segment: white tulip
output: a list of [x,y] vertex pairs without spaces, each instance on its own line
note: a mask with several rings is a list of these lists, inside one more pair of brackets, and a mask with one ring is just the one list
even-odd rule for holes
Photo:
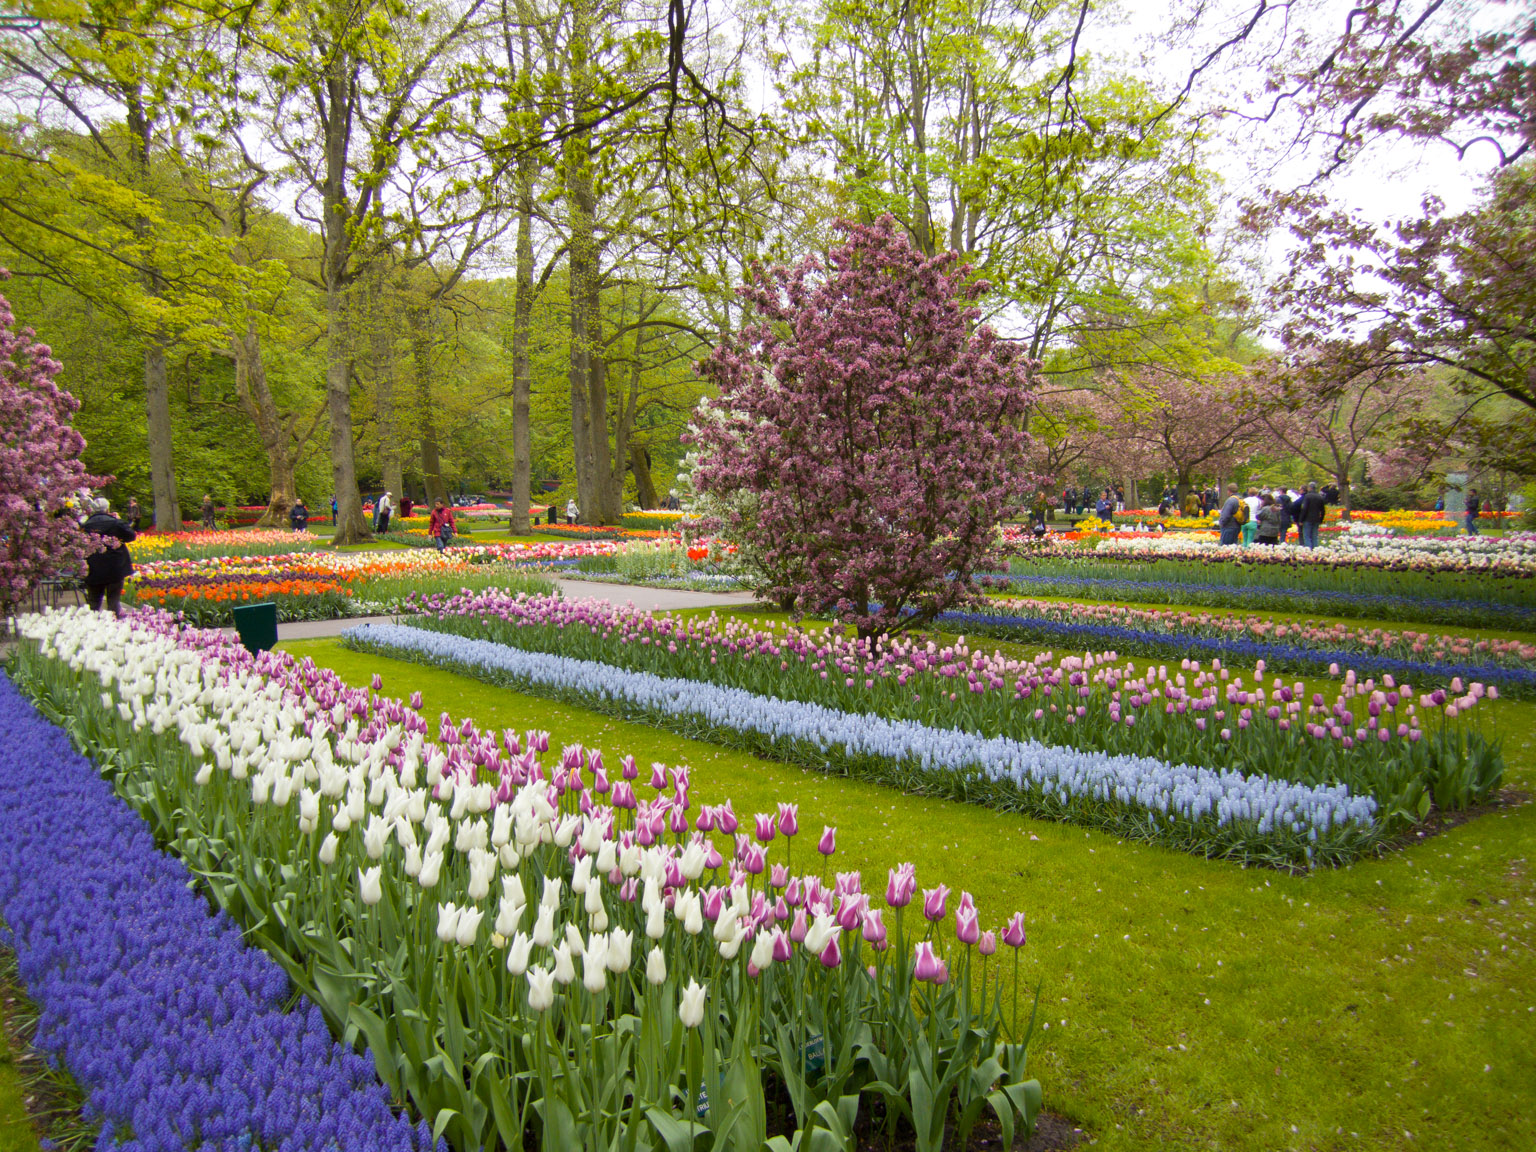
[[492,826],[490,836],[490,844],[499,849],[507,845],[511,840],[513,828],[513,814],[509,805],[503,804],[497,807],[493,815]]
[[514,874],[503,874],[501,879],[502,885],[502,899],[510,903],[516,908],[521,909],[526,905],[526,896],[521,878]]
[[199,786],[206,786],[211,780],[214,768],[213,764],[208,762],[204,762],[199,769],[194,778],[194,782]]
[[498,861],[495,853],[482,848],[472,848],[469,853],[469,874],[468,891],[471,899],[482,900],[489,896],[490,886],[496,872]]
[[318,822],[320,812],[319,797],[318,793],[306,788],[300,794],[300,819],[308,821],[312,825]]
[[733,960],[738,954],[745,939],[745,933],[738,933],[734,938],[720,943],[718,949],[721,956],[727,960]]
[[519,866],[521,859],[518,849],[515,845],[508,843],[500,848],[499,853],[502,868],[506,870],[514,870]]
[[413,842],[406,847],[403,867],[406,874],[413,879],[418,877],[423,864],[420,847]]
[[[344,833],[349,830],[352,824],[352,820],[348,813],[348,809],[344,806],[338,808],[331,822],[332,828],[337,832]],[[253,789],[262,780],[260,776],[252,779]]]
[[766,970],[773,962],[774,938],[772,933],[760,928],[755,938],[753,948],[750,957],[750,963],[760,971]]
[[444,943],[450,943],[456,939],[460,914],[460,909],[452,902],[443,904],[438,907],[436,930],[437,938]]
[[593,817],[589,817],[584,824],[578,841],[584,853],[594,856],[606,839],[606,824]]
[[545,906],[557,906],[560,902],[562,883],[560,876],[545,876],[541,899],[541,904]]
[[457,925],[456,939],[459,946],[465,948],[472,946],[476,940],[479,926],[484,914],[479,908],[465,908],[461,910]]
[[429,889],[435,886],[438,881],[444,860],[443,854],[439,852],[426,852],[423,857],[422,864],[417,879],[418,884],[424,889]]
[[529,985],[529,1005],[532,1010],[541,1012],[547,1010],[553,1003],[555,995],[553,975],[544,967],[535,967],[527,970],[527,978]]
[[376,866],[367,870],[359,870],[360,898],[365,905],[372,906],[378,904],[382,898],[381,879],[381,868]]
[[365,851],[369,859],[376,860],[381,858],[385,849],[390,830],[388,825],[374,815],[370,820],[364,832],[363,838]]
[[336,834],[330,832],[322,842],[318,852],[318,859],[323,864],[329,865],[334,863],[338,846],[338,840]]
[[572,892],[579,895],[585,895],[591,882],[593,859],[592,855],[586,855],[577,861],[570,884]]
[[463,854],[474,850],[487,848],[489,841],[489,829],[484,819],[460,822],[455,839],[455,849]]
[[573,922],[567,922],[564,929],[564,942],[573,954],[581,954],[584,950],[584,944],[579,930]]
[[642,890],[640,903],[642,911],[649,915],[659,908],[664,909],[664,905],[660,878],[652,875],[645,878]]
[[[697,935],[702,932],[704,925],[701,899],[696,891],[690,890],[686,894],[688,898],[683,913],[682,921],[685,932],[691,935]],[[683,897],[679,896],[674,903],[674,913],[676,914],[677,905],[683,902]]]
[[690,841],[683,851],[680,860],[680,868],[685,878],[691,882],[697,881],[704,871],[708,857],[704,848],[698,842]]
[[602,887],[597,884],[591,884],[585,893],[584,906],[586,913],[590,916],[596,916],[600,914],[605,914],[605,908],[602,896]]
[[653,941],[659,941],[665,934],[665,907],[659,902],[646,914],[645,935]]
[[715,923],[712,935],[716,942],[722,943],[736,939],[740,936],[742,930],[735,909],[723,909]]
[[554,969],[554,979],[563,986],[568,985],[574,980],[576,975],[571,950],[569,944],[563,941],[554,951],[555,964]]
[[[453,792],[451,806],[449,815],[452,820],[459,821],[468,813],[470,801],[472,797],[471,790],[467,788],[458,788]],[[445,789],[448,782],[446,778],[444,783]],[[448,799],[445,794],[442,799]]]
[[830,914],[820,914],[815,917],[808,929],[803,945],[810,954],[818,956],[822,953],[838,931]]
[[532,940],[525,934],[518,932],[511,940],[507,953],[506,968],[513,977],[521,975],[526,971],[533,944]]
[[555,907],[548,905],[541,905],[537,915],[532,937],[533,943],[540,947],[546,947],[550,945],[555,935],[554,923]]
[[631,843],[622,850],[619,855],[619,866],[622,876],[631,877],[638,875],[641,867],[642,851],[637,844]]
[[519,931],[525,909],[524,906],[514,904],[503,896],[498,905],[498,911],[494,926],[495,931],[499,934],[505,936],[510,936]]
[[595,869],[599,874],[606,875],[612,872],[616,866],[617,860],[617,844],[611,840],[605,840],[598,849]]
[[648,982],[654,986],[659,986],[665,982],[667,977],[667,971],[664,950],[658,946],[653,946],[647,958],[646,975]]
[[633,941],[633,935],[622,929],[614,929],[608,936],[608,947],[606,965],[607,969],[616,974],[622,974],[628,971],[631,965]]
[[606,951],[600,953],[590,950],[583,954],[583,986],[589,993],[596,994],[602,991],[606,985]]
[[397,843],[401,848],[407,850],[416,847],[417,843],[414,826],[401,814],[395,821],[393,825]]
[[[251,779],[251,792],[252,802],[257,805],[262,805],[267,802],[270,785],[270,779],[264,771]],[[337,829],[344,832],[344,829]]]
[[706,989],[698,984],[696,980],[690,980],[688,987],[683,991],[679,1008],[679,1019],[684,1026],[690,1028],[696,1027],[703,1021]]
[[553,834],[553,842],[558,848],[567,849],[571,844],[580,821],[580,816],[572,815],[562,819]]
[[360,822],[366,813],[367,809],[365,792],[360,788],[349,788],[347,800],[347,814],[353,823]]

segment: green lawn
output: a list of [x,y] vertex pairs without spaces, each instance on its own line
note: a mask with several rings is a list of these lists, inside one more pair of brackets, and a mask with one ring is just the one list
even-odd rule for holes
[[[621,755],[692,765],[698,802],[732,799],[739,815],[798,800],[805,829],[795,858],[804,869],[822,823],[839,827],[837,867],[863,870],[868,888],[880,888],[886,867],[911,858],[925,887],[941,882],[973,892],[986,927],[1000,927],[1012,910],[1024,909],[1031,925],[1025,960],[1029,981],[1040,981],[1043,1024],[1032,1053],[1049,1108],[1091,1129],[1105,1149],[1140,1149],[1153,1144],[1209,1149],[1536,1148],[1536,930],[1536,886],[1529,857],[1536,840],[1536,809],[1525,799],[1383,859],[1305,877],[1242,869],[1084,831],[827,777],[412,664],[344,650],[334,639],[283,644],[361,685],[377,670],[393,695],[422,691],[429,716],[445,710],[484,726],[549,729],[554,744],[579,742],[602,749],[611,766]],[[1528,793],[1536,783],[1536,705],[1501,700],[1496,706],[1515,788]]]

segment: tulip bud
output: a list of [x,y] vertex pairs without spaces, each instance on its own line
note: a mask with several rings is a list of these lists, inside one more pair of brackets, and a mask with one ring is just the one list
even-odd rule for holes
[[527,969],[527,978],[529,985],[529,1005],[532,1010],[541,1012],[547,1010],[554,1002],[554,978],[550,971],[542,967]]
[[679,1011],[679,1020],[687,1028],[695,1028],[702,1022],[705,1004],[706,989],[698,984],[696,980],[691,980],[688,986],[682,993]]
[[817,846],[817,851],[824,856],[832,856],[836,850],[836,828],[831,826],[824,826],[824,830]]
[[377,866],[367,870],[359,870],[360,898],[364,904],[370,906],[376,905],[382,900],[381,879],[381,868]]
[[665,982],[667,977],[667,971],[664,951],[660,946],[654,946],[648,955],[646,969],[646,979],[652,986],[659,986]]

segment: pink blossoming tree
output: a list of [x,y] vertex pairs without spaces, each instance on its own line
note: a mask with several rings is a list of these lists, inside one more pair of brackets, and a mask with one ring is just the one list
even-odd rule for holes
[[696,487],[752,514],[726,513],[722,527],[757,558],[758,591],[801,612],[836,612],[868,638],[924,625],[938,613],[976,598],[975,574],[993,547],[997,522],[1025,493],[1028,440],[1021,423],[1031,399],[1033,363],[978,321],[975,302],[986,290],[951,253],[927,259],[887,217],[872,225],[839,225],[847,239],[822,261],[810,256],[795,267],[758,271],[740,293],[756,314],[700,366],[721,394],[689,433],[701,456],[692,478]]
[[[50,348],[34,341],[31,329],[17,329],[8,301],[0,295],[0,621],[5,620],[42,577],[57,574],[77,575],[82,569],[86,555],[100,546],[80,529],[72,508],[83,490],[103,484],[106,478],[88,475],[80,458],[85,441],[69,423],[80,402],[53,382],[61,366],[50,357]],[[0,280],[8,275],[0,268]]]

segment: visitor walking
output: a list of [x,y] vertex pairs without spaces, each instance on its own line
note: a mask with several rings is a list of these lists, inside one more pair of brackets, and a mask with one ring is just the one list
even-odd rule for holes
[[1466,504],[1464,521],[1466,535],[1480,535],[1477,523],[1479,516],[1479,496],[1476,489],[1468,489],[1466,496]]
[[1301,545],[1309,549],[1315,549],[1318,545],[1319,530],[1326,514],[1326,504],[1318,489],[1317,481],[1308,482],[1306,492],[1296,504],[1294,510],[1295,517],[1298,525]]
[[400,514],[403,520],[411,517],[414,507],[413,501],[407,493],[403,493],[400,502]]
[[139,529],[142,517],[142,511],[135,497],[130,497],[123,518],[136,533]]
[[331,523],[335,525],[338,512],[338,502],[337,498],[334,494],[330,502],[331,516]]
[[438,499],[429,517],[429,535],[438,551],[443,551],[456,532],[456,524],[452,510],[446,507],[443,499]]
[[1114,503],[1112,492],[1105,488],[1096,506],[1096,513],[1099,520],[1106,524],[1113,524]]
[[289,513],[290,528],[294,531],[307,531],[307,525],[309,517],[309,512],[302,498],[298,496]]
[[1265,546],[1277,546],[1286,529],[1286,518],[1279,502],[1273,495],[1266,493],[1260,497],[1260,509],[1258,514],[1255,535],[1256,543]]
[[1219,544],[1225,546],[1238,544],[1241,533],[1242,517],[1246,516],[1247,506],[1239,496],[1237,484],[1228,484],[1228,497],[1221,510],[1218,520],[1218,526],[1220,533]]
[[136,539],[136,532],[129,524],[111,514],[108,501],[98,497],[92,503],[92,513],[82,524],[83,530],[101,537],[102,549],[87,556],[86,588],[89,607],[93,611],[101,610],[105,599],[107,610],[117,616],[120,611],[120,599],[125,579],[134,572],[127,544]]
[[1278,540],[1282,542],[1288,538],[1289,530],[1293,522],[1293,513],[1294,497],[1288,489],[1283,487],[1275,493],[1275,499],[1281,513],[1281,529]]
[[391,493],[386,489],[381,495],[376,506],[376,531],[381,534],[387,532],[392,511]]
[[201,507],[201,521],[203,529],[207,531],[213,531],[216,527],[216,508],[211,495],[205,494]]

